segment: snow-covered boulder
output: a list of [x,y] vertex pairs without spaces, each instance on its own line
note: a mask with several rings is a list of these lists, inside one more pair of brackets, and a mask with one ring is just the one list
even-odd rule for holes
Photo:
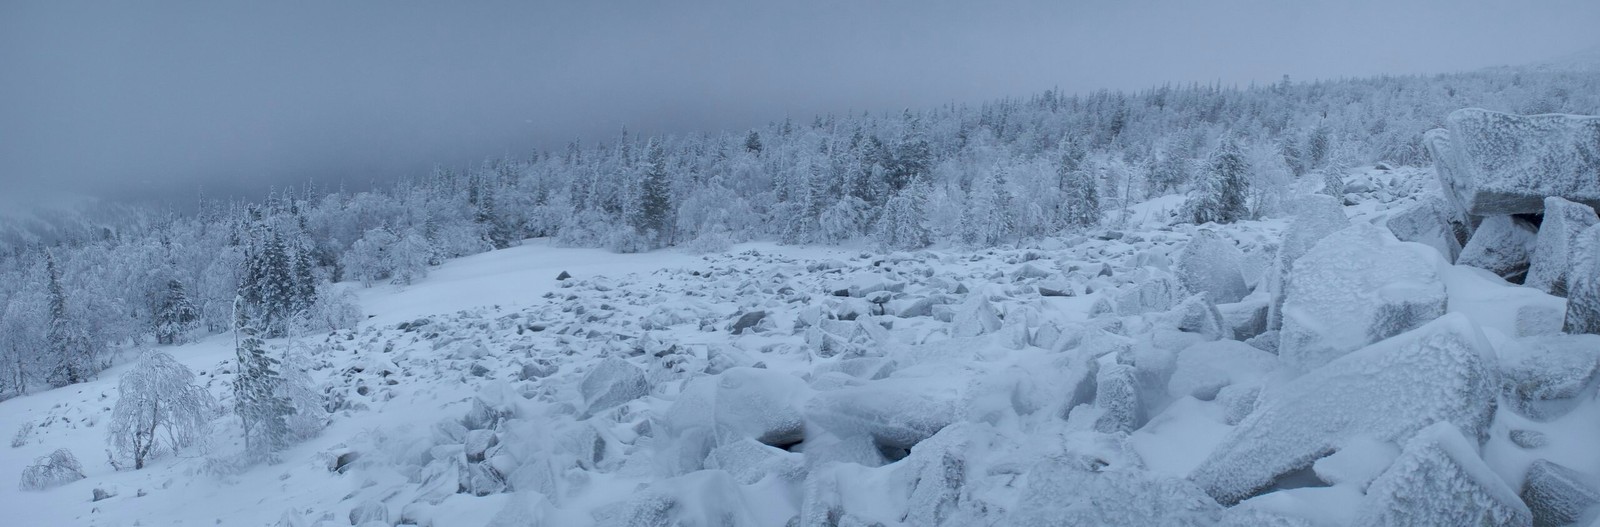
[[1196,344],[1183,350],[1177,355],[1175,369],[1167,385],[1169,394],[1174,397],[1193,396],[1202,400],[1212,400],[1222,388],[1238,383],[1258,381],[1278,367],[1278,357],[1238,341],[1228,340],[1219,340]]
[[1233,329],[1224,318],[1217,306],[1211,302],[1206,293],[1199,293],[1187,298],[1171,311],[1165,314],[1164,318],[1174,327],[1180,331],[1199,334],[1210,340],[1234,338]]
[[1170,275],[1157,271],[1152,273],[1149,277],[1121,290],[1117,295],[1115,300],[1116,314],[1124,316],[1135,315],[1152,312],[1163,312],[1169,310],[1184,298],[1183,288],[1180,282]]
[[1104,433],[1131,433],[1143,423],[1144,413],[1139,394],[1139,385],[1134,366],[1118,363],[1113,363],[1099,368],[1096,379],[1095,406],[1102,411],[1094,426],[1095,430]]
[[1586,229],[1580,234],[1578,243],[1579,248],[1572,260],[1568,277],[1567,308],[1564,319],[1563,330],[1569,333],[1581,333],[1600,334],[1600,223]]
[[1593,477],[1588,476],[1564,466],[1541,459],[1531,464],[1519,495],[1531,511],[1533,524],[1538,527],[1572,525],[1583,519],[1589,510],[1600,504],[1600,492]]
[[952,328],[952,337],[973,337],[997,331],[1001,328],[1002,324],[994,305],[981,295],[971,295],[968,301],[958,307],[954,315],[954,324]]
[[959,419],[959,396],[940,386],[917,382],[924,379],[899,380],[891,378],[853,387],[819,393],[807,403],[804,411],[810,421],[825,431],[842,438],[868,436],[881,447],[896,449],[908,449]]
[[1078,462],[1048,457],[1027,473],[1027,480],[1015,509],[1003,524],[1021,527],[1116,526],[1156,525],[1167,526],[1212,526],[1221,512],[1217,504],[1191,482],[1177,478],[1164,477],[1133,470],[1092,470]]
[[1282,310],[1288,281],[1296,262],[1324,238],[1349,226],[1349,221],[1340,202],[1333,197],[1322,195],[1301,197],[1293,206],[1296,213],[1285,232],[1273,266],[1264,279],[1271,298],[1268,315],[1268,330],[1276,330],[1282,327]]
[[351,525],[363,525],[372,522],[379,522],[388,526],[389,516],[389,512],[387,507],[380,502],[372,500],[367,500],[357,505],[350,510],[348,517]]
[[1455,264],[1471,266],[1490,271],[1512,282],[1522,282],[1527,272],[1537,238],[1537,228],[1528,222],[1511,216],[1500,215],[1484,218],[1456,260]]
[[1181,284],[1191,293],[1209,293],[1213,302],[1224,304],[1237,302],[1250,293],[1241,272],[1244,255],[1233,243],[1221,237],[1211,230],[1199,230],[1185,246],[1179,257],[1176,274]]
[[751,438],[763,444],[781,447],[797,443],[804,439],[804,418],[800,409],[809,390],[804,381],[792,375],[764,369],[748,368],[733,368],[722,373],[717,380],[713,414],[719,443],[727,443],[739,438]]
[[1465,316],[1450,314],[1422,327],[1356,351],[1262,394],[1259,404],[1189,476],[1216,499],[1227,504],[1236,503],[1277,480],[1280,476],[1305,468],[1324,455],[1340,449],[1355,436],[1385,441],[1402,441],[1429,424],[1440,421],[1453,422],[1473,438],[1485,433],[1495,410],[1497,389],[1492,348]]
[[1445,288],[1434,264],[1418,251],[1420,246],[1395,241],[1389,234],[1370,224],[1359,223],[1325,238],[1295,263],[1285,297],[1279,354],[1287,362],[1308,372],[1344,354],[1416,327],[1443,314],[1446,306]]
[[1505,350],[1500,355],[1500,362],[1503,398],[1513,411],[1536,420],[1548,420],[1564,415],[1581,400],[1587,400],[1584,394],[1593,392],[1590,385],[1600,370],[1600,335],[1553,335],[1522,339],[1505,345]]
[[1459,204],[1469,215],[1484,216],[1543,212],[1544,198],[1554,196],[1600,208],[1600,131],[1600,117],[1564,115],[1519,116],[1473,108],[1454,111],[1446,119],[1447,137],[1431,131],[1429,140],[1442,186],[1453,191]]
[[649,386],[643,369],[625,360],[613,357],[604,359],[584,376],[579,387],[588,413],[592,414],[615,407],[645,395],[649,392]]
[[1581,203],[1576,203],[1557,197],[1550,197],[1545,200],[1545,213],[1539,229],[1525,285],[1559,296],[1566,296],[1568,274],[1574,259],[1573,254],[1579,247],[1578,242],[1583,231],[1600,222],[1594,209]]
[[1371,483],[1354,525],[1461,526],[1527,526],[1532,524],[1532,515],[1515,492],[1479,458],[1475,442],[1449,422],[1439,422],[1425,428],[1407,442],[1400,456],[1390,468]]
[[1421,243],[1434,248],[1449,262],[1454,262],[1469,238],[1466,223],[1458,219],[1457,211],[1445,198],[1437,194],[1428,194],[1420,201],[1392,216],[1386,221],[1386,225],[1397,238],[1402,241]]

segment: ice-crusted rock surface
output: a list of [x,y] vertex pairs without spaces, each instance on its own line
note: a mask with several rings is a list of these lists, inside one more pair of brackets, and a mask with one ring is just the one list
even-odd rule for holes
[[649,384],[642,369],[628,361],[618,358],[610,358],[601,362],[584,377],[580,387],[587,411],[593,413],[606,410],[645,395],[649,390]]
[[1232,242],[1224,239],[1211,230],[1201,230],[1195,234],[1184,248],[1178,260],[1176,272],[1181,284],[1191,293],[1208,293],[1213,302],[1224,304],[1238,302],[1250,293],[1241,272],[1244,255]]
[[1564,319],[1563,330],[1570,333],[1600,334],[1600,223],[1584,230],[1578,237],[1577,248],[1571,262],[1568,278],[1567,307]]
[[1466,212],[1479,216],[1542,212],[1545,197],[1557,196],[1573,201],[1600,207],[1600,130],[1600,116],[1544,115],[1520,116],[1471,108],[1454,111],[1446,119],[1447,140],[1434,147],[1434,157],[1443,185],[1456,193],[1458,202]]
[[1349,220],[1344,209],[1336,199],[1330,196],[1313,195],[1300,198],[1295,207],[1296,212],[1285,232],[1272,269],[1266,278],[1266,285],[1271,297],[1268,316],[1268,329],[1273,331],[1282,327],[1282,311],[1289,279],[1297,261],[1324,238],[1349,226]]
[[1399,240],[1424,244],[1434,248],[1449,262],[1455,262],[1469,236],[1465,222],[1460,220],[1453,206],[1440,194],[1428,194],[1415,204],[1389,217],[1385,224]]
[[1532,514],[1513,490],[1480,460],[1471,432],[1465,435],[1450,422],[1439,422],[1422,430],[1407,442],[1400,456],[1390,468],[1375,480],[1368,489],[1357,525],[1460,526],[1471,525],[1494,526],[1527,526],[1532,524]]
[[1368,344],[1405,332],[1445,313],[1446,296],[1444,285],[1433,264],[1416,250],[1419,246],[1394,241],[1387,233],[1369,224],[1357,224],[1326,237],[1296,262],[1288,284],[1279,352],[1286,362],[1308,371]]
[[1237,341],[1229,340],[1220,340],[1192,345],[1177,354],[1174,372],[1168,382],[1168,391],[1172,396],[1179,397],[1187,395],[1206,400],[1214,398],[1221,389],[1235,383],[1259,378],[1275,370],[1279,366],[1278,357]]
[[1600,222],[1593,207],[1556,197],[1545,198],[1545,212],[1539,228],[1530,267],[1525,284],[1558,296],[1566,296],[1568,275],[1575,260],[1574,253],[1580,249],[1580,237],[1584,230]]
[[1341,448],[1346,441],[1358,436],[1388,441],[1404,441],[1413,433],[1434,422],[1451,421],[1473,438],[1485,433],[1495,408],[1497,390],[1493,350],[1465,316],[1449,315],[1417,329],[1345,355],[1282,386],[1274,387],[1261,395],[1261,405],[1243,420],[1189,477],[1222,503],[1235,503],[1274,483],[1280,476],[1309,466],[1317,459]]
[[1527,273],[1537,238],[1537,227],[1524,220],[1510,216],[1501,215],[1484,218],[1456,260],[1456,264],[1465,265],[1487,270],[1516,283],[1521,283]]
[[1500,359],[1503,399],[1509,406],[1508,410],[1536,420],[1547,420],[1565,414],[1594,391],[1593,384],[1600,369],[1600,335],[1553,335],[1528,338],[1505,344]]
[[1125,526],[1141,525],[1192,526],[1212,525],[1221,512],[1217,504],[1187,480],[1126,471],[1108,470],[1088,470],[1075,461],[1049,458],[1030,471],[1016,510],[1006,520],[1005,524],[1021,527],[1064,527],[1086,525]]
[[1531,511],[1533,525],[1537,527],[1551,527],[1574,524],[1590,515],[1589,511],[1600,505],[1600,491],[1594,479],[1567,467],[1541,459],[1531,464],[1519,495]]

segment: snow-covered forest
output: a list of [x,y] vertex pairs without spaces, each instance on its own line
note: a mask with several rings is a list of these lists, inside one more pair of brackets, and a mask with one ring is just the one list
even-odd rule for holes
[[632,131],[460,165],[442,161],[423,176],[396,174],[355,191],[313,181],[282,185],[258,196],[149,205],[100,197],[31,208],[0,202],[0,434],[0,478],[18,478],[0,497],[4,525],[543,526],[1368,526],[1600,526],[1600,180],[1600,61],[1592,58],[1444,74],[1368,76],[1254,84],[1174,83],[1138,90],[1057,90],[979,103],[776,118],[752,129],[650,135]]

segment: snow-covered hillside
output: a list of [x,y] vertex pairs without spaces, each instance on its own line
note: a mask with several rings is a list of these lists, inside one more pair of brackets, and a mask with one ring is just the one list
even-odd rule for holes
[[[115,470],[106,460],[106,429],[123,365],[93,381],[0,402],[15,447],[0,449],[0,474],[19,474],[37,458],[66,447],[80,460],[85,478],[43,491],[0,493],[11,525],[1262,525],[1367,525],[1432,512],[1521,523],[1531,513],[1515,495],[1529,476],[1558,491],[1600,472],[1600,411],[1592,386],[1600,336],[1562,336],[1539,316],[1559,315],[1565,301],[1472,268],[1449,265],[1436,249],[1372,230],[1438,188],[1429,172],[1366,169],[1346,178],[1345,203],[1310,197],[1298,216],[1220,226],[1171,225],[1172,202],[1135,206],[1126,230],[1046,240],[1021,248],[880,254],[756,243],[708,257],[668,251],[626,255],[553,247],[541,240],[448,262],[414,285],[361,290],[360,305],[371,317],[355,329],[272,341],[273,349],[306,349],[332,418],[322,433],[281,453],[278,463],[241,465],[227,461],[239,448],[237,417],[218,417],[208,440],[138,470]],[[1291,289],[1281,309],[1269,294],[1283,248],[1319,229],[1331,242],[1308,247],[1295,272],[1328,273],[1352,287],[1439,295],[1435,321],[1355,317],[1366,297]],[[226,333],[168,350],[226,405],[230,399],[235,339]],[[1282,315],[1284,331],[1319,335],[1316,349],[1281,348],[1267,317]],[[1344,300],[1324,323],[1309,317],[1299,293]],[[1318,204],[1333,203],[1352,228],[1314,222]],[[1318,251],[1338,251],[1344,266],[1317,270]]]

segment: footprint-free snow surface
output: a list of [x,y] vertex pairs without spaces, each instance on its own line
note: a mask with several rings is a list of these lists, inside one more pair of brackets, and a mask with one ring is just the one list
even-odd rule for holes
[[[420,283],[360,290],[366,321],[354,329],[269,341],[272,350],[302,353],[330,414],[328,427],[266,463],[237,464],[238,418],[218,415],[206,440],[133,471],[106,463],[107,429],[123,365],[90,382],[0,401],[11,446],[0,448],[0,476],[14,477],[63,448],[79,463],[49,463],[42,490],[0,490],[6,525],[833,526],[858,525],[1176,525],[1559,524],[1593,521],[1600,461],[1600,405],[1594,400],[1600,356],[1593,338],[1559,334],[1566,300],[1451,261],[1449,246],[1399,241],[1385,226],[1407,225],[1408,236],[1442,230],[1421,225],[1443,202],[1432,174],[1416,169],[1370,170],[1349,175],[1359,192],[1322,200],[1350,221],[1284,217],[1219,226],[1177,223],[1170,197],[1133,207],[1133,224],[1007,248],[896,253],[752,244],[705,256],[669,251],[627,255],[550,246],[543,240],[445,263]],[[234,337],[225,333],[190,345],[165,348],[226,406],[232,399]],[[1286,229],[1294,232],[1294,256],[1279,256]]]

